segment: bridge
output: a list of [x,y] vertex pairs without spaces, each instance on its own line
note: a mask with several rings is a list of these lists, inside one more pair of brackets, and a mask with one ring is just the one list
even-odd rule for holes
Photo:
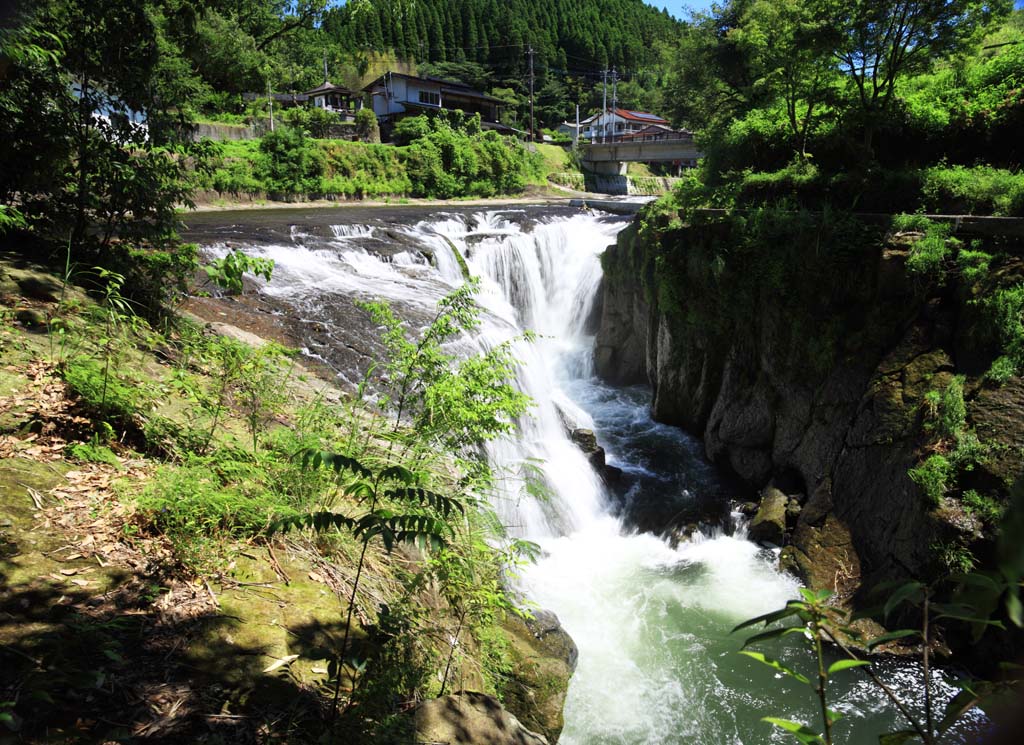
[[623,135],[615,137],[609,142],[581,143],[580,148],[583,166],[593,173],[605,175],[625,175],[627,162],[668,162],[677,163],[682,167],[694,166],[701,155],[697,150],[691,134],[683,132],[673,132],[648,135]]

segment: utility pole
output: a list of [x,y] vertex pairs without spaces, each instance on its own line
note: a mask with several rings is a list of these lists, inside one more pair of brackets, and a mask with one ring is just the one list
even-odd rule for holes
[[323,54],[324,83],[328,82],[328,69],[327,56],[326,51]]
[[576,114],[576,124],[574,132],[574,147],[578,147],[579,143],[580,125],[579,108],[579,104],[577,103],[575,108]]
[[606,69],[602,71],[603,89],[603,100],[601,118],[600,116],[601,128],[602,142],[607,142],[607,80],[609,71]]
[[535,124],[534,119],[534,51],[531,44],[528,51],[529,57],[529,74],[530,96],[530,125],[529,140],[532,144],[534,141]]
[[[614,112],[617,108],[617,83],[618,75],[615,69],[613,67],[612,72],[613,89],[612,102],[612,111]],[[613,130],[612,141],[615,142],[615,130]]]
[[273,105],[273,100],[271,92],[271,87],[270,82],[268,77],[267,84],[267,93],[268,99],[269,115],[270,131],[273,132],[274,130]]

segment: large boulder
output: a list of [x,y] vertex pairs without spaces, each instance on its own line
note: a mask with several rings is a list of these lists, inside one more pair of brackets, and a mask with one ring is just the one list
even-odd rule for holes
[[505,705],[530,729],[543,734],[551,743],[556,743],[563,727],[563,708],[570,678],[576,666],[578,651],[574,641],[561,626],[555,614],[548,611],[536,611],[530,620],[510,614],[502,625],[509,641],[513,665],[510,680],[504,692]]
[[548,738],[530,731],[496,699],[483,693],[462,691],[455,694],[423,702],[415,709],[414,716],[417,742],[430,743],[444,743],[448,745],[549,745]]
[[769,486],[763,491],[760,505],[755,516],[748,529],[750,539],[759,542],[783,546],[786,528],[786,514],[789,498],[781,491],[775,487]]

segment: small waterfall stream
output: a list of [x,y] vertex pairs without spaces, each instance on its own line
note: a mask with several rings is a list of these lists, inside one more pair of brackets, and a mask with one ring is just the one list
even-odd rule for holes
[[[308,352],[333,364],[340,377],[352,383],[359,375],[331,356],[362,343],[339,308],[353,299],[386,298],[413,323],[426,323],[437,300],[463,281],[457,252],[482,283],[478,301],[486,311],[476,344],[497,344],[530,329],[540,335],[533,343],[517,342],[518,385],[537,402],[531,415],[520,423],[518,436],[489,444],[488,456],[496,466],[513,466],[531,458],[540,463],[552,497],[544,502],[523,495],[514,482],[496,508],[513,531],[542,545],[544,557],[521,574],[521,590],[540,606],[553,610],[580,647],[579,661],[565,707],[566,728],[560,741],[569,745],[676,743],[759,743],[788,741],[760,719],[770,715],[816,723],[815,702],[807,689],[738,654],[743,636],[729,633],[737,622],[780,607],[798,591],[796,581],[775,571],[776,555],[745,540],[742,532],[697,534],[676,548],[649,534],[632,534],[614,514],[603,482],[567,434],[567,426],[593,428],[612,463],[623,471],[628,499],[685,503],[723,498],[723,487],[695,439],[649,418],[649,392],[640,388],[612,388],[592,376],[590,322],[601,278],[600,255],[626,223],[617,217],[534,208],[366,220],[366,224],[331,225],[338,212],[318,218],[328,231],[301,224],[244,246],[277,262],[272,283],[261,288],[311,330]],[[834,708],[846,714],[836,742],[877,743],[878,734],[896,728],[896,719],[878,692],[860,676],[851,673],[836,683]],[[898,688],[913,690],[921,679],[915,663],[892,663],[884,671]],[[806,653],[797,643],[778,647],[774,653],[789,664],[807,664]],[[203,237],[209,252],[226,250],[216,231]],[[950,692],[940,672],[935,680]]]

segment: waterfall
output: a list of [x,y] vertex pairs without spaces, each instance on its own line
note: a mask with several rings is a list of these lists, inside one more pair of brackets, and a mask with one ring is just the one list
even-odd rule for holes
[[[387,299],[413,326],[427,324],[439,299],[463,282],[462,262],[482,280],[478,301],[485,311],[477,338],[462,342],[478,350],[511,339],[528,329],[540,335],[533,343],[516,342],[517,383],[536,403],[514,436],[487,444],[487,455],[497,468],[514,472],[523,461],[538,464],[551,495],[546,501],[523,493],[521,479],[512,476],[495,508],[512,532],[540,543],[544,557],[521,573],[520,589],[540,606],[554,611],[579,647],[579,661],[566,702],[563,742],[568,745],[786,742],[760,718],[768,715],[817,723],[814,701],[802,687],[737,654],[742,640],[729,632],[738,621],[778,608],[796,594],[797,582],[775,570],[777,556],[737,536],[698,534],[675,549],[655,536],[628,531],[610,509],[610,494],[567,432],[572,427],[593,428],[626,482],[626,499],[637,505],[723,499],[722,486],[695,439],[650,419],[650,393],[642,388],[613,388],[593,378],[588,325],[601,279],[600,255],[625,224],[620,218],[542,209],[420,215],[414,220],[378,219],[359,224],[295,227],[277,233],[281,240],[247,246],[246,250],[275,260],[274,281],[260,287],[264,297],[281,305],[309,339],[307,351],[332,364],[344,382],[355,383],[371,339],[360,336],[345,309],[355,300]],[[872,743],[897,723],[872,686],[851,674],[835,682],[836,708],[847,716],[837,727],[839,742]],[[901,690],[912,689],[916,663],[890,663],[886,673]],[[805,664],[805,650],[794,642],[773,651],[789,664]],[[222,255],[227,246],[212,240],[205,250]],[[951,690],[937,670],[934,680],[947,694]]]

